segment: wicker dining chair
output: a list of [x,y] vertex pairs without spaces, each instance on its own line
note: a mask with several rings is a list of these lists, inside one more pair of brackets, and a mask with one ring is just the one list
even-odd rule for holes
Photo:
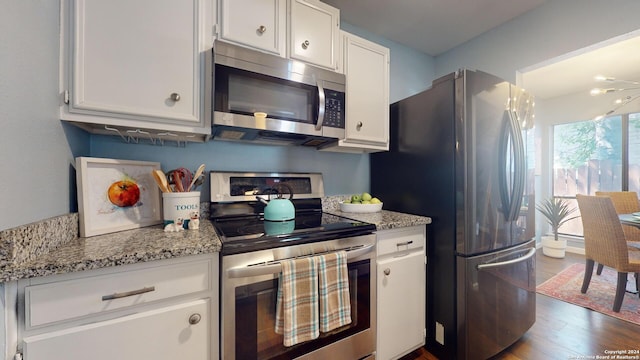
[[[632,191],[606,192],[598,191],[594,194],[597,196],[607,196],[611,198],[617,214],[628,214],[638,212],[640,212],[640,202],[637,193]],[[623,226],[623,230],[626,238],[630,245],[640,249],[640,228],[632,226]]]
[[640,271],[640,251],[630,251],[620,222],[611,198],[603,196],[587,196],[578,194],[576,196],[581,215],[584,232],[586,267],[581,292],[586,294],[591,278],[595,262],[614,269],[618,272],[616,292],[613,307],[613,312],[619,312],[623,301],[626,288],[628,273],[635,273],[636,286],[640,285],[639,275]]
[[[628,214],[636,212],[640,212],[640,202],[636,192],[628,191],[616,191],[612,192],[596,191],[595,196],[607,196],[611,198],[617,214]],[[632,226],[623,226],[623,230],[628,244],[632,250],[640,250],[640,228]],[[598,264],[597,273],[599,276],[602,271],[602,264]]]

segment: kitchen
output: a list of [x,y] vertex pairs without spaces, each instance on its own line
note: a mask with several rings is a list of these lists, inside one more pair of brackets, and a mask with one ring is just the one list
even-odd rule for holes
[[[14,191],[10,186],[3,186],[1,196],[4,204],[21,204],[10,208],[3,205],[0,229],[6,229],[76,211],[75,173],[71,165],[75,156],[88,156],[156,161],[162,162],[163,167],[187,166],[193,168],[204,161],[209,169],[267,171],[275,168],[284,171],[309,171],[309,164],[313,164],[312,170],[325,174],[326,194],[343,194],[358,193],[369,187],[369,155],[326,153],[304,148],[249,146],[221,142],[191,143],[179,147],[174,144],[155,146],[143,144],[126,144],[116,136],[91,135],[58,120],[58,47],[59,5],[55,2],[24,2],[4,1],[11,11],[2,11],[3,54],[16,54],[2,57],[2,83],[0,90],[3,99],[2,118],[9,131],[2,131],[2,164],[16,173],[28,175],[20,179],[27,191]],[[532,12],[488,32],[444,54],[434,57],[386,40],[346,24],[340,26],[391,48],[390,102],[396,101],[426,88],[433,79],[461,67],[480,68],[514,82],[519,69],[637,29],[637,22],[632,14],[637,13],[636,4],[626,1],[615,7],[595,1],[586,6],[580,1],[549,2]],[[516,44],[498,41],[503,38],[509,39],[515,32],[522,41]],[[594,29],[592,23],[610,22],[616,25]],[[343,174],[350,174],[346,182]]]

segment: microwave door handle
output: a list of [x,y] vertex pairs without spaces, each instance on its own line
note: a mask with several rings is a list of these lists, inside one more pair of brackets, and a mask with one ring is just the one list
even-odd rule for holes
[[322,80],[317,80],[318,96],[319,100],[318,113],[317,124],[316,122],[315,129],[319,131],[322,127],[325,114],[325,94],[324,89],[322,85]]

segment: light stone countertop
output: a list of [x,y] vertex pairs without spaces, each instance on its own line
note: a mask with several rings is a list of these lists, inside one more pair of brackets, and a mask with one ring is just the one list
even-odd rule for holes
[[[78,213],[73,213],[6,230],[0,231],[0,282],[116,266],[194,255],[219,252],[223,245],[208,218],[208,203],[203,203],[201,208],[207,210],[203,212],[199,230],[187,230],[175,233],[164,232],[162,225],[151,226],[142,228],[83,238],[78,237]],[[357,220],[375,224],[378,230],[382,230],[429,224],[431,218],[384,210],[376,213],[352,213],[340,212],[338,203],[345,196],[330,196],[323,199],[323,211]]]
[[330,196],[323,199],[323,211],[340,216],[346,217],[356,220],[375,224],[377,230],[383,230],[421,225],[426,225],[431,223],[431,218],[427,217],[403,213],[393,211],[383,210],[381,212],[369,213],[358,213],[344,212],[340,211],[339,202],[348,197],[346,194],[342,196]]
[[[55,247],[51,247],[45,252],[26,256],[21,254],[25,249],[17,251],[12,258],[0,257],[0,282],[87,270],[194,255],[219,252],[222,244],[209,220],[202,219],[198,230],[186,230],[179,232],[164,232],[162,225],[153,226],[84,238],[77,237],[77,229],[69,231],[74,237]],[[31,239],[43,238],[52,240],[55,238],[42,235]],[[0,237],[6,243],[2,233]]]

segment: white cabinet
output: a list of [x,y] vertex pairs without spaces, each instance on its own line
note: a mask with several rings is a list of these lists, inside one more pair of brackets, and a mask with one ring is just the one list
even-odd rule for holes
[[176,2],[149,0],[120,0],[106,1],[84,0],[64,0],[62,30],[62,60],[61,93],[64,97],[61,107],[61,119],[71,121],[90,131],[117,135],[158,139],[173,139],[180,135],[183,140],[204,141],[211,132],[211,117],[209,87],[211,75],[210,55],[213,38],[213,0],[196,0]]
[[290,0],[289,43],[289,57],[309,63],[334,70],[337,70],[337,45],[339,41],[339,10],[335,8],[316,0]]
[[220,28],[220,39],[226,41],[271,53],[284,57],[286,56],[286,0],[219,0],[219,8],[218,12]]
[[333,70],[337,69],[339,33],[339,9],[333,7],[316,0],[218,0],[218,38],[223,41],[293,59]]
[[95,324],[71,328],[24,338],[24,360],[83,360],[90,359],[97,360],[126,359],[130,360],[145,359],[182,359],[209,360],[209,343],[211,339],[210,326],[210,300],[202,299],[178,305],[169,306]]
[[425,315],[426,281],[425,247],[426,233],[425,225],[407,228],[379,231],[377,235],[378,239],[377,278],[377,356],[380,360],[397,359],[425,344]]
[[380,45],[346,32],[342,32],[342,49],[343,71],[346,77],[346,115],[345,138],[339,141],[337,145],[326,150],[332,151],[355,152],[368,152],[387,151],[389,147],[389,63],[390,53],[389,49]]
[[19,336],[17,343],[25,360],[42,360],[119,359],[128,360],[177,359],[181,358],[206,360],[218,357],[218,254],[213,254],[150,262],[18,281],[18,313],[17,324]]

